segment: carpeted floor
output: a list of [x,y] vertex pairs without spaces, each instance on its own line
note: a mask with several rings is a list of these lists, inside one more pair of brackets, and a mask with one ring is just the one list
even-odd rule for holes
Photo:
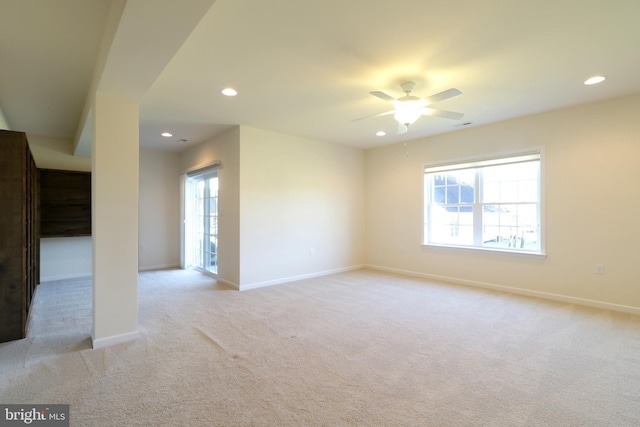
[[243,292],[228,289],[193,271],[171,270],[141,273],[139,282],[140,340],[97,350],[90,349],[91,313],[91,281],[50,282],[38,286],[28,339],[0,344],[0,403],[70,403],[72,426],[132,426],[137,425],[212,426],[640,426],[640,320],[638,316],[411,278],[368,270],[361,270]]

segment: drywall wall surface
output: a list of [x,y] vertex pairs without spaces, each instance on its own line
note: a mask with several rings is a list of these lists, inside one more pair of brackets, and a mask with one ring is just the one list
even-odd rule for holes
[[96,94],[93,119],[92,160],[92,197],[93,287],[93,324],[92,341],[95,349],[125,337],[130,338],[138,335],[138,261],[139,175],[139,103],[133,99],[103,94]]
[[242,287],[258,286],[294,278],[351,268],[364,262],[364,152],[359,149],[241,126],[240,131],[240,266]]
[[209,140],[183,151],[180,156],[181,172],[220,161],[221,165],[218,171],[219,183],[219,198],[218,261],[218,279],[238,288],[240,279],[240,267],[239,241],[240,237],[239,212],[240,147],[240,134],[238,126]]
[[40,257],[40,282],[69,279],[84,277],[90,277],[92,273],[92,241],[90,236],[80,237],[41,238],[40,243],[41,256]]
[[179,266],[180,260],[179,250],[180,246],[179,238],[180,196],[179,182],[180,166],[180,155],[176,153],[150,149],[140,149],[140,188],[138,257],[140,270],[148,270],[175,267]]
[[[374,266],[482,285],[497,285],[535,293],[556,295],[622,306],[640,307],[637,273],[634,269],[637,258],[640,229],[637,219],[640,208],[640,169],[636,166],[640,153],[640,123],[635,116],[640,109],[640,95],[636,95],[549,112],[409,142],[407,148],[400,144],[371,149],[366,151],[367,263]],[[544,181],[544,222],[546,257],[537,257],[478,251],[421,246],[423,229],[423,164],[539,146],[544,147],[543,171]],[[596,264],[604,265],[605,274],[596,274]]]

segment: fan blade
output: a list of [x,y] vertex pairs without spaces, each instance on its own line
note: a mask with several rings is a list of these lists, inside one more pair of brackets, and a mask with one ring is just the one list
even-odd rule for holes
[[397,132],[397,134],[403,134],[407,132],[408,130],[408,126],[404,124],[399,124]]
[[462,118],[465,114],[460,113],[437,109],[428,107],[421,109],[421,115],[440,117],[454,120],[458,120]]
[[396,99],[385,93],[380,91],[371,91],[370,94],[379,98],[386,101],[391,102],[395,101]]
[[382,116],[393,114],[397,111],[395,110],[391,110],[381,113],[375,114],[362,117],[352,120],[352,122],[354,122],[362,120],[369,118],[377,117]]
[[452,88],[428,97],[424,98],[428,105],[448,99],[462,94],[462,92],[454,88]]

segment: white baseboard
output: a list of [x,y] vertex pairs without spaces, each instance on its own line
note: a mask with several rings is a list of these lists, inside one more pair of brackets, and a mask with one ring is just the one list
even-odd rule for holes
[[[64,280],[75,279],[90,279],[92,276],[92,272],[85,273],[79,273],[62,275],[48,276],[40,276],[40,283],[47,282]],[[163,270],[165,269],[180,268],[179,263],[173,263],[171,264],[166,264],[147,266],[139,266],[138,271]]]
[[301,275],[260,282],[257,282],[244,285],[234,286],[237,289],[241,291],[249,290],[264,287],[287,283],[295,281],[330,275],[348,271],[356,270],[364,268],[364,265],[358,265],[356,266],[346,267]]
[[91,279],[92,275],[92,271],[87,273],[80,273],[64,275],[48,276],[40,276],[40,283],[47,282],[64,280],[75,279]]
[[171,264],[166,264],[147,266],[139,266],[137,271],[165,270],[166,269],[180,268],[180,264],[178,263],[173,263]]
[[116,335],[109,337],[102,338],[96,339],[92,336],[92,348],[97,349],[106,347],[126,342],[132,341],[137,339],[141,336],[140,332],[136,330],[128,333]]
[[599,301],[561,295],[525,289],[523,289],[483,282],[417,272],[393,268],[374,265],[367,265],[364,267],[378,270],[410,276],[423,278],[440,282],[446,282],[463,285],[488,289],[544,299],[610,310],[620,312],[635,314],[640,314],[640,308]]
[[217,276],[216,281],[224,285],[236,290],[240,290],[240,286],[237,283],[226,280],[219,277],[218,278]]

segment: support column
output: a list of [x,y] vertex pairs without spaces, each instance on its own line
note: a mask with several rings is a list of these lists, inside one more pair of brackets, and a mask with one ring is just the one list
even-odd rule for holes
[[93,114],[92,162],[92,233],[93,255],[93,329],[92,336],[93,348],[98,348],[138,338],[138,249],[139,131],[139,106],[136,100],[97,93],[95,99]]

